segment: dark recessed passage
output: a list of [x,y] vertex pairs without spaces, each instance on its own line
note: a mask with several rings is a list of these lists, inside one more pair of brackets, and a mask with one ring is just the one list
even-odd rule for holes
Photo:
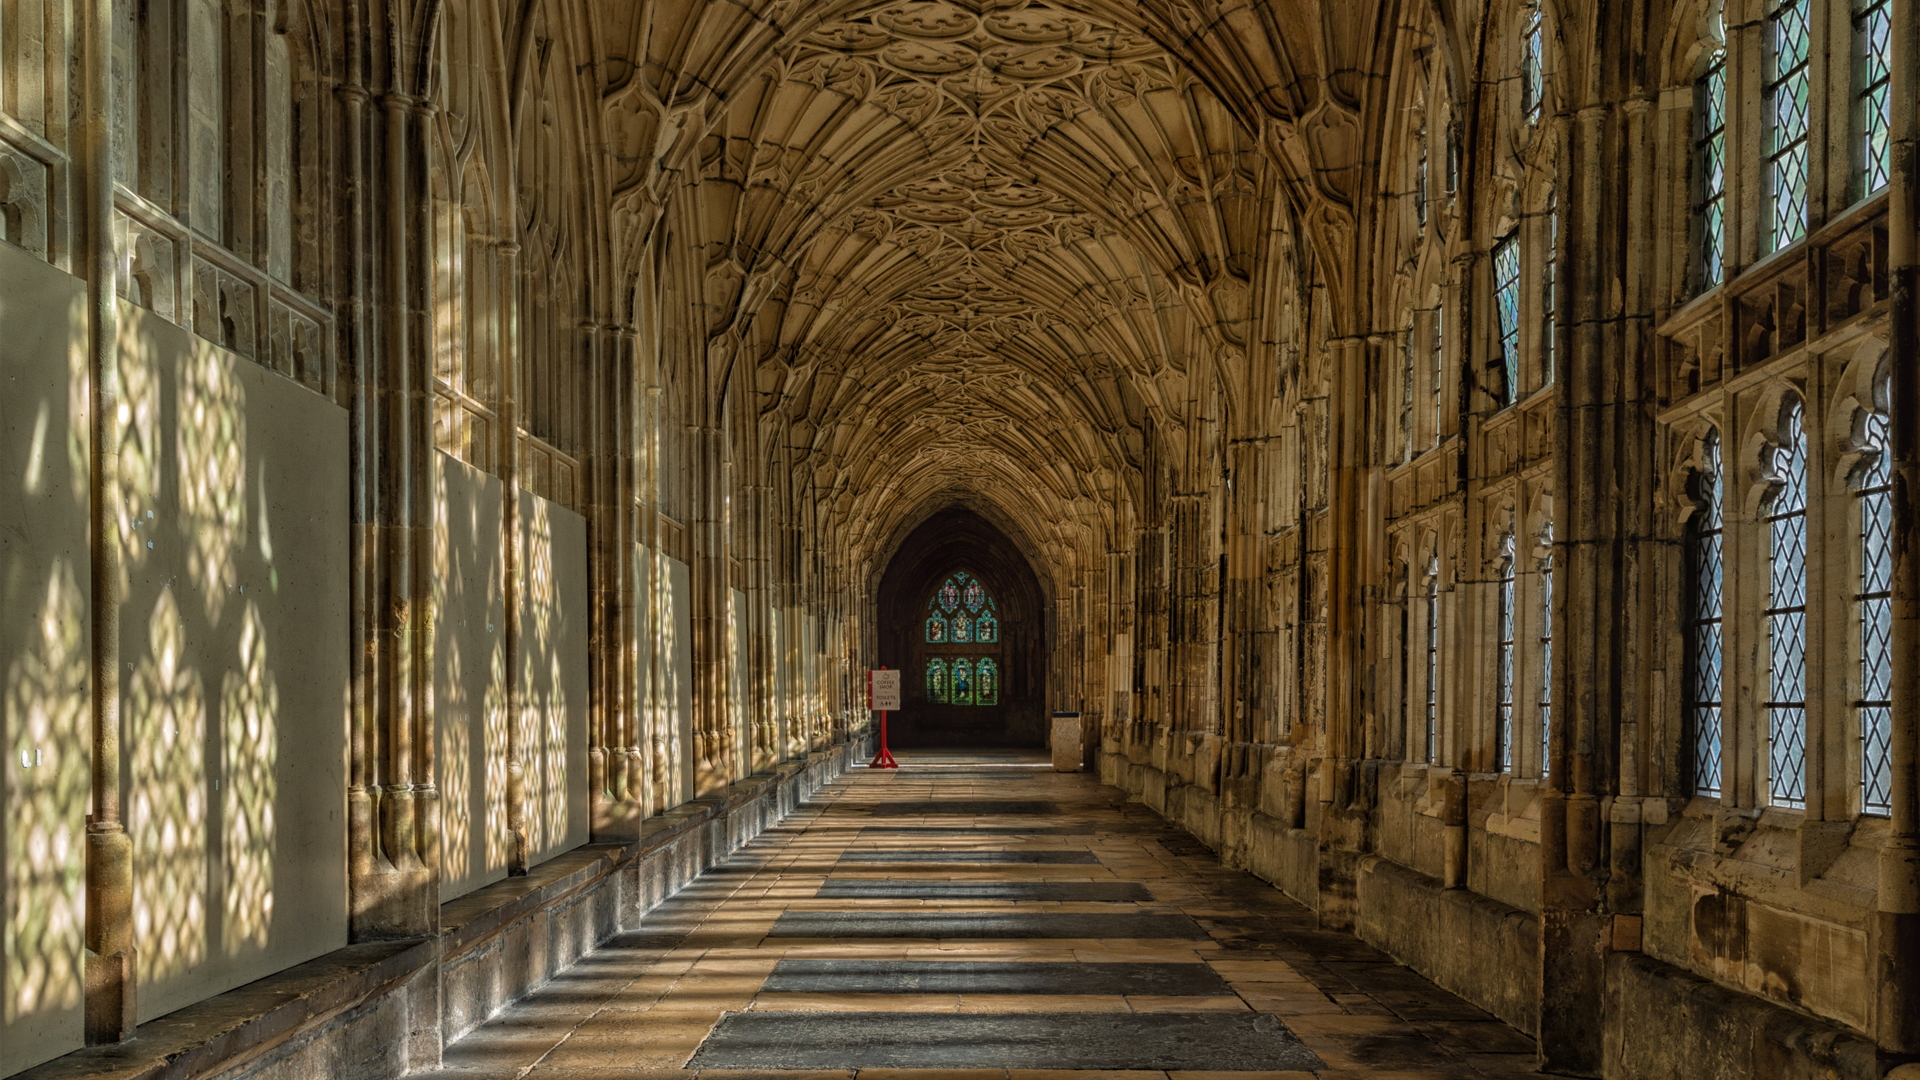
[[[1025,835],[1030,836],[1080,836],[1093,835],[1096,831],[1090,826],[919,826],[897,825],[868,825],[861,828],[859,836],[864,837],[867,833],[901,835],[948,836],[970,835],[991,836]],[[1124,830],[1110,829],[1105,831],[1113,832]]]
[[854,880],[828,879],[814,895],[820,899],[911,899],[967,901],[1096,902],[1151,902],[1154,898],[1144,885],[1136,882],[963,882],[896,880]]
[[1175,914],[1006,913],[789,912],[780,916],[768,936],[772,938],[868,938],[1001,939],[1059,938],[1090,939],[1206,939],[1209,934],[1188,916]]
[[802,960],[780,961],[761,989],[761,993],[900,993],[1233,996],[1233,992],[1209,965],[1196,963],[1102,963]]
[[957,1068],[1205,1070],[1263,1071],[1324,1069],[1326,1065],[1274,1016],[1250,1013],[984,1014],[751,1012],[726,1014],[688,1063],[689,1068],[822,1069],[897,1068]]
[[847,851],[840,856],[842,862],[881,863],[978,863],[1080,865],[1099,865],[1094,852],[1067,850],[1045,851],[993,850],[972,851],[957,849],[948,851],[899,851],[877,850]]
[[1044,801],[998,800],[931,800],[886,802],[872,804],[869,811],[875,816],[929,816],[950,815],[973,816],[1011,815],[1052,815],[1060,812],[1055,803]]

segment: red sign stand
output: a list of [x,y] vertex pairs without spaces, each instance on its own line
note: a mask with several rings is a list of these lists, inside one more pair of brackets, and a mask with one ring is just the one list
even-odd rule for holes
[[[888,749],[887,736],[887,712],[883,710],[880,714],[880,742],[878,752],[869,764],[868,768],[897,768],[898,765]],[[873,702],[872,676],[869,672],[867,692],[868,705],[871,710]]]

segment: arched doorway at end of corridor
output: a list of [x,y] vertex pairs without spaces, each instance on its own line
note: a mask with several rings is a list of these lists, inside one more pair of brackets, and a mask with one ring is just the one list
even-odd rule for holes
[[1044,597],[1026,556],[999,528],[975,512],[955,509],[938,512],[916,527],[901,544],[881,579],[878,597],[879,663],[903,669],[903,707],[890,723],[890,740],[898,747],[1040,747],[1045,745],[1046,630]]

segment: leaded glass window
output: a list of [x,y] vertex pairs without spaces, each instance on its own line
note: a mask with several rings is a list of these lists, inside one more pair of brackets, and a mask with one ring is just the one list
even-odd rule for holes
[[1549,751],[1552,716],[1552,666],[1554,563],[1552,551],[1553,537],[1552,527],[1550,523],[1542,530],[1541,542],[1547,553],[1541,564],[1540,583],[1539,691],[1540,774],[1543,778],[1549,774]]
[[1859,697],[1854,702],[1860,733],[1861,806],[1864,813],[1885,815],[1891,812],[1891,775],[1890,746],[1892,723],[1891,603],[1892,551],[1892,477],[1888,459],[1888,418],[1882,414],[1867,413],[1863,443],[1871,455],[1863,466],[1855,493],[1859,508],[1860,544],[1859,590],[1856,596],[1859,629],[1860,671]]
[[1555,325],[1557,309],[1558,206],[1556,192],[1550,195],[1546,210],[1547,231],[1543,272],[1542,295],[1541,386],[1551,385],[1555,378],[1556,355],[1555,342]]
[[1413,455],[1413,431],[1415,356],[1413,328],[1411,324],[1406,331],[1403,352],[1402,395],[1399,422],[1402,445],[1402,462],[1410,461]]
[[1727,73],[1725,48],[1719,48],[1712,53],[1694,88],[1694,215],[1697,232],[1697,270],[1702,285],[1709,288],[1719,285],[1725,278],[1725,205],[1727,178],[1725,146]]
[[1810,104],[1808,0],[1772,0],[1766,16],[1766,64],[1762,89],[1765,106],[1765,222],[1768,228],[1771,250],[1777,250],[1803,237],[1807,223],[1808,140]]
[[1519,365],[1520,327],[1519,296],[1520,261],[1517,236],[1511,234],[1496,245],[1493,251],[1494,295],[1502,369],[1505,382],[1502,399],[1503,404],[1510,404],[1517,400]]
[[1544,94],[1542,11],[1537,0],[1524,9],[1521,26],[1523,53],[1522,69],[1523,111],[1528,124],[1537,124],[1541,118]]
[[1807,443],[1803,426],[1803,406],[1797,401],[1788,407],[1784,420],[1781,445],[1772,452],[1776,487],[1766,506],[1764,517],[1769,536],[1770,591],[1766,615],[1768,651],[1768,761],[1769,793],[1772,804],[1796,808],[1805,807],[1806,712],[1805,705],[1806,579],[1806,481]]
[[1854,18],[1855,58],[1855,128],[1859,155],[1860,195],[1870,195],[1889,184],[1891,164],[1890,123],[1891,17],[1889,0],[1857,0]]
[[945,704],[949,701],[950,669],[947,660],[938,657],[928,659],[926,669],[926,692],[928,702],[936,704]]
[[999,688],[999,675],[997,662],[992,657],[981,657],[975,663],[976,703],[985,707],[998,704]]
[[1431,388],[1433,419],[1433,445],[1438,446],[1442,435],[1443,402],[1442,391],[1444,379],[1444,338],[1445,322],[1444,317],[1445,305],[1434,310],[1432,353]]
[[1439,563],[1437,555],[1430,559],[1427,569],[1429,580],[1426,601],[1426,702],[1425,761],[1434,763],[1437,756],[1437,701],[1439,622]]
[[968,658],[956,658],[951,661],[952,678],[949,704],[965,706],[977,704],[975,695],[976,685],[972,660]]
[[1424,231],[1428,222],[1429,210],[1428,175],[1428,156],[1426,130],[1423,125],[1415,137],[1418,145],[1415,171],[1414,204],[1417,226]]
[[964,570],[948,576],[928,601],[925,625],[925,642],[932,644],[957,643],[997,643],[999,636],[996,601],[977,578]]
[[1497,638],[1495,679],[1496,758],[1500,772],[1512,769],[1513,717],[1513,689],[1515,630],[1515,538],[1510,530],[1501,538],[1498,585]]
[[1701,466],[1696,477],[1698,508],[1691,521],[1688,556],[1688,717],[1691,726],[1694,788],[1697,794],[1718,796],[1721,791],[1723,632],[1723,567],[1724,483],[1719,432],[1710,429],[1701,444]]

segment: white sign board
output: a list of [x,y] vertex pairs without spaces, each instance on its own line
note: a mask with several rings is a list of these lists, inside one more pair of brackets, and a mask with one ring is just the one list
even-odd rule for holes
[[871,711],[898,711],[901,707],[901,671],[897,669],[882,669],[868,671],[868,706]]

